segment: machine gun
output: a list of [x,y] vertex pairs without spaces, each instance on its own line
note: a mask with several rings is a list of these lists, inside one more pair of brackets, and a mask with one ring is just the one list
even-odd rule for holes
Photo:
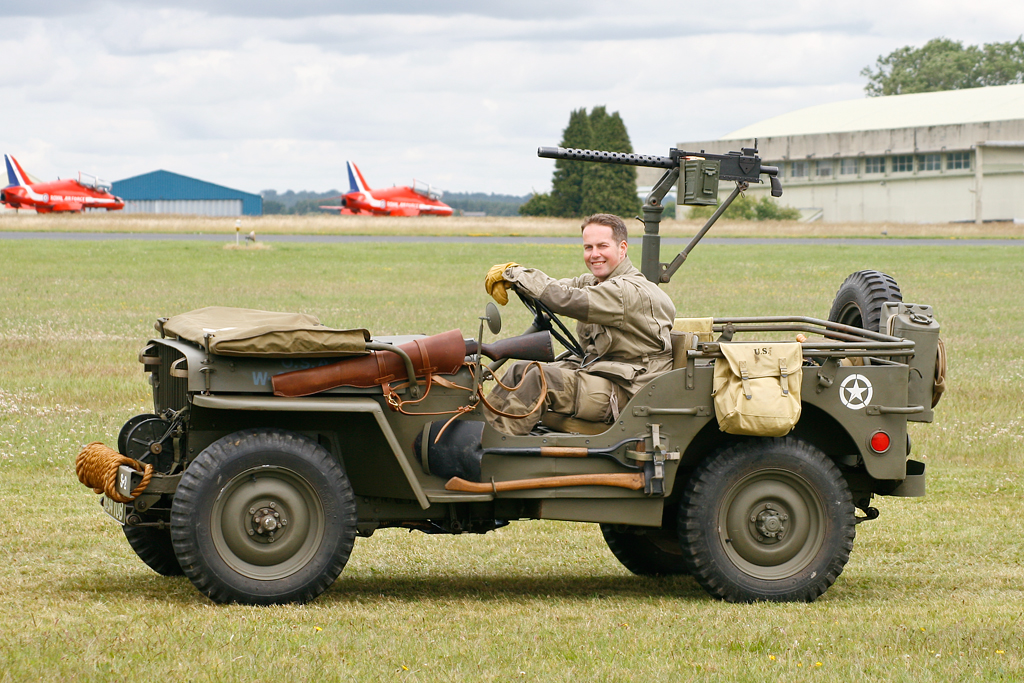
[[[652,282],[667,283],[683,263],[690,252],[741,192],[754,182],[761,183],[761,175],[769,176],[772,197],[782,196],[782,187],[778,177],[779,167],[762,165],[756,147],[726,154],[694,153],[672,148],[668,157],[627,153],[554,147],[539,147],[538,156],[545,158],[586,161],[660,168],[667,169],[645,200],[643,207],[643,221],[645,228],[642,245],[641,273]],[[671,263],[660,262],[660,222],[664,207],[661,201],[680,178],[681,168],[683,176],[682,203],[690,205],[713,205],[717,203],[719,180],[735,181],[737,187],[712,215],[701,229]]]

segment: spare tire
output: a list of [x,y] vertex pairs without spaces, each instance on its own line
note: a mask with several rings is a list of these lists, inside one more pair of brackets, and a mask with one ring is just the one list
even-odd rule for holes
[[889,301],[902,301],[902,294],[894,278],[882,272],[871,270],[856,271],[847,278],[840,287],[832,304],[828,320],[872,331],[879,332],[883,304]]

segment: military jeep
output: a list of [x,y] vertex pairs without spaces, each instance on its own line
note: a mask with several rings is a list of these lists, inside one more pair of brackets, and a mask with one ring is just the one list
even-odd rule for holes
[[[858,522],[877,517],[873,496],[924,496],[924,464],[909,459],[908,421],[929,421],[944,380],[938,326],[930,306],[904,303],[895,280],[872,270],[848,277],[838,291],[828,320],[799,316],[714,318],[700,331],[681,329],[673,332],[674,369],[646,383],[611,423],[594,423],[548,412],[529,436],[507,436],[488,425],[481,386],[506,358],[553,359],[552,334],[572,353],[573,335],[544,304],[526,298],[535,322],[523,335],[489,345],[481,337],[501,329],[493,304],[481,319],[479,340],[465,340],[459,335],[376,337],[358,330],[353,348],[306,343],[268,353],[218,346],[218,325],[198,336],[176,333],[164,318],[138,356],[153,389],[154,412],[130,418],[119,434],[117,451],[141,464],[119,466],[116,495],[102,496],[103,510],[116,519],[137,556],[161,575],[186,575],[211,601],[269,604],[309,601],[330,587],[345,566],[356,538],[390,526],[444,534],[485,533],[517,520],[546,519],[598,523],[612,553],[628,570],[641,575],[691,574],[711,596],[730,601],[812,601],[829,588],[848,562]],[[663,166],[666,174],[644,204],[643,273],[665,283],[741,189],[767,175],[780,194],[775,168],[762,166],[754,149],[720,156],[673,151],[669,158],[543,148],[541,156]],[[784,436],[723,432],[713,390],[729,350],[755,341],[758,347],[780,340],[799,345],[800,367],[787,370],[798,381],[799,417]],[[738,187],[672,264],[660,263],[658,235],[662,199],[683,173],[680,198],[708,204],[708,180],[734,180]]]

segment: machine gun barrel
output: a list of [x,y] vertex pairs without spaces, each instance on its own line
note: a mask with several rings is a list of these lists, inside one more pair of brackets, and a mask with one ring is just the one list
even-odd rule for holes
[[[762,165],[755,149],[744,148],[741,152],[730,152],[724,155],[701,152],[690,152],[672,148],[668,157],[652,155],[557,147],[539,147],[538,157],[557,159],[583,161],[671,169],[678,169],[685,158],[701,158],[711,160],[717,160],[720,164],[720,180],[761,183],[760,175],[764,174],[772,178],[777,178],[779,171],[778,167]],[[781,196],[781,185],[776,195],[776,183],[772,183],[773,196]]]
[[595,150],[555,147],[539,147],[538,156],[546,158],[587,161],[671,169],[679,167],[679,162],[677,158],[629,153],[624,153]]

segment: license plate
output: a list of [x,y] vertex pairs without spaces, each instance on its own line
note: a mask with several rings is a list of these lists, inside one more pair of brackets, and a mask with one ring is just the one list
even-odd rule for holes
[[126,523],[126,504],[114,501],[104,495],[102,498],[102,505],[104,512],[123,525]]

